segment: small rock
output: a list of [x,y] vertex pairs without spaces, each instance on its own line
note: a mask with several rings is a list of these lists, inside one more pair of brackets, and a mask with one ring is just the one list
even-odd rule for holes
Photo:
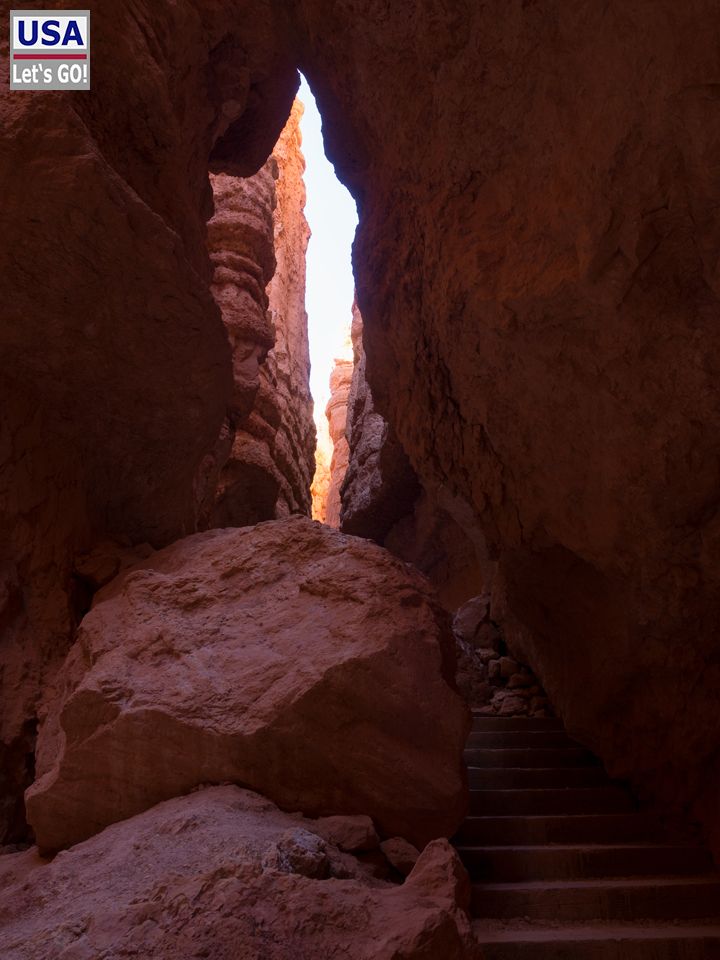
[[519,696],[513,694],[505,696],[501,703],[499,712],[500,716],[527,715],[528,706],[527,701]]
[[407,885],[422,891],[427,895],[437,895],[438,891],[452,890],[452,897],[462,909],[469,910],[471,897],[471,885],[469,877],[457,853],[446,839],[437,839],[430,842],[423,851],[407,880]]
[[307,830],[299,829],[288,831],[269,847],[262,859],[263,870],[273,870],[287,874],[298,874],[313,879],[324,879],[330,875],[330,864],[324,840]]
[[344,851],[349,852],[375,850],[380,842],[371,817],[362,815],[352,816],[331,816],[318,819],[315,823],[318,834],[326,841],[332,843]]
[[501,666],[499,660],[493,660],[488,663],[488,677],[491,681],[500,679],[501,674]]
[[466,642],[472,643],[480,626],[486,618],[489,612],[490,599],[489,595],[483,595],[470,599],[458,609],[453,622],[453,629],[456,635]]
[[413,869],[420,856],[420,853],[417,848],[401,837],[396,837],[385,841],[380,844],[380,848],[390,864],[395,869],[404,876],[408,876]]

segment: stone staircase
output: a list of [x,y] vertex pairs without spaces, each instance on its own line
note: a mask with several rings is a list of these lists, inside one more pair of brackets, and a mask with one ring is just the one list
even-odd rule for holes
[[470,813],[454,841],[473,881],[474,931],[489,960],[720,960],[720,880],[708,852],[697,844],[663,839],[661,825],[637,811],[633,797],[625,787],[610,780],[596,757],[568,738],[560,721],[551,719],[476,717],[466,750],[471,792]]

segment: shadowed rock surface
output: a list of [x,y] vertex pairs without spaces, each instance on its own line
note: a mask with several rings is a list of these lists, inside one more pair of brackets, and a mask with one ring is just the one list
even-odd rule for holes
[[85,94],[15,95],[5,87],[0,93],[0,168],[3,177],[2,236],[16,238],[0,248],[0,287],[4,305],[0,336],[0,518],[4,535],[0,563],[9,600],[0,599],[0,740],[13,768],[0,777],[1,807],[14,810],[25,776],[24,746],[42,694],[72,642],[72,630],[83,611],[72,574],[73,556],[112,536],[160,546],[195,530],[214,481],[208,466],[233,397],[231,350],[210,288],[211,268],[206,241],[206,221],[212,212],[208,167],[211,152],[215,169],[251,176],[265,163],[289,113],[298,82],[282,13],[260,3],[203,6],[183,0],[175,4],[107,5],[93,23],[93,45],[107,53],[93,62],[93,90]]
[[437,489],[430,493],[422,488],[392,428],[375,408],[371,389],[367,381],[362,317],[355,301],[351,331],[353,350],[352,378],[349,391],[338,391],[335,419],[345,425],[346,437],[336,442],[335,450],[342,449],[342,485],[337,498],[342,501],[340,526],[343,531],[372,539],[388,548],[397,556],[421,570],[432,582],[447,609],[454,610],[482,587],[487,574],[478,558],[478,550],[466,531],[441,504],[442,496]]
[[718,137],[718,22],[710,0],[660,1],[651,8],[623,2],[396,4],[303,0],[297,5],[306,28],[303,66],[318,96],[331,157],[358,201],[361,220],[354,250],[358,303],[364,319],[368,377],[377,409],[393,427],[418,477],[426,487],[443,486],[480,524],[500,571],[495,602],[512,650],[535,671],[569,730],[600,754],[613,775],[630,777],[643,791],[702,817],[720,854],[720,753],[716,721],[720,672],[717,638],[720,598],[718,315],[720,309]]

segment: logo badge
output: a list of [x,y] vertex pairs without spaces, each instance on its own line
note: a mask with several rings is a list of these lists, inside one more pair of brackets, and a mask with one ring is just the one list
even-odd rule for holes
[[90,10],[11,10],[10,15],[10,89],[18,90],[90,90]]

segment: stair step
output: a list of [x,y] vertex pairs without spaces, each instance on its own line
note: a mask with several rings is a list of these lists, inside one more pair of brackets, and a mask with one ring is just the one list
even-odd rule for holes
[[599,766],[599,761],[588,751],[581,747],[529,748],[466,748],[464,753],[465,761],[469,766],[484,767],[504,767],[521,768],[536,767]]
[[636,813],[612,814],[547,815],[523,816],[472,816],[465,819],[454,841],[461,844],[501,844],[520,845],[557,843],[562,844],[585,843],[615,843],[649,841],[660,837],[659,824],[649,817]]
[[598,766],[576,767],[546,768],[521,768],[501,767],[497,768],[477,767],[469,767],[468,772],[469,784],[471,788],[483,789],[498,788],[555,788],[613,785],[603,767]]
[[458,852],[472,880],[497,883],[580,878],[627,877],[645,875],[696,875],[711,871],[713,866],[712,859],[705,849],[693,846],[645,844],[597,845],[577,845],[531,846],[472,846],[458,847]]
[[473,715],[473,723],[472,728],[473,732],[489,732],[526,730],[535,731],[565,731],[561,720],[554,718],[501,717],[491,717],[479,715]]
[[655,877],[612,879],[550,881],[497,884],[472,884],[472,911],[474,916],[502,919],[518,918],[545,919],[558,921],[605,920],[699,919],[717,916],[720,899],[720,880],[714,875],[697,877]]
[[530,924],[521,920],[498,925],[477,920],[473,925],[473,932],[482,949],[483,960],[718,960],[720,956],[720,925],[716,922],[704,924],[590,924],[579,926],[575,924],[551,925]]
[[628,791],[615,786],[598,787],[547,789],[522,789],[470,790],[470,813],[476,815],[550,814],[564,814],[627,812],[634,810],[634,800]]
[[538,730],[513,729],[509,730],[503,730],[471,732],[465,745],[469,748],[491,748],[504,747],[527,748],[542,748],[575,747],[580,745],[571,739],[564,730]]

